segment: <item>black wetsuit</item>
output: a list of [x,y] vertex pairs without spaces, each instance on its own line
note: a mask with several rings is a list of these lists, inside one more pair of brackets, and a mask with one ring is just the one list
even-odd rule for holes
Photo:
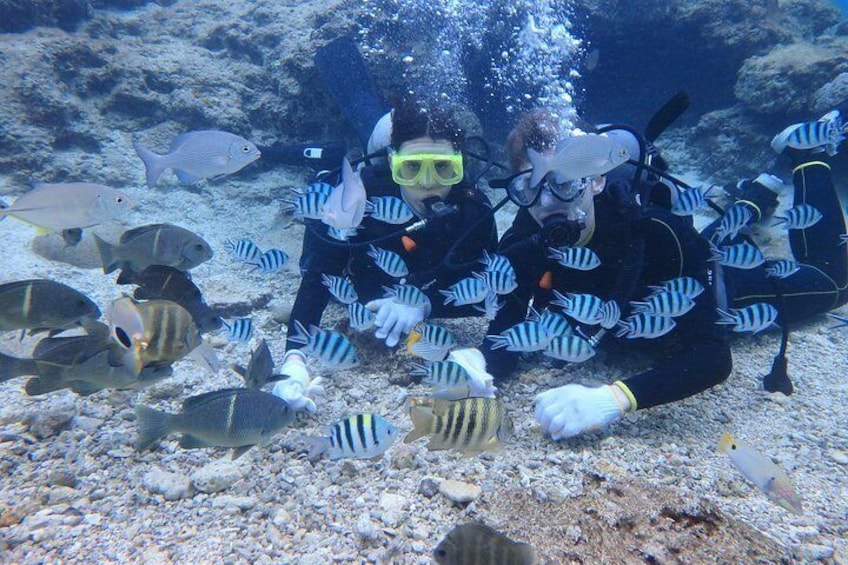
[[[785,280],[767,278],[764,271],[773,261],[751,270],[722,267],[720,278],[710,258],[706,237],[696,233],[688,219],[677,217],[655,205],[629,222],[618,200],[609,195],[617,188],[612,184],[596,201],[597,228],[588,246],[601,256],[601,267],[587,272],[566,269],[547,257],[541,240],[538,226],[525,209],[517,216],[512,228],[503,237],[500,251],[512,259],[520,283],[489,328],[488,334],[496,334],[524,320],[531,297],[539,311],[552,299],[552,292],[538,286],[544,272],[550,271],[553,287],[562,292],[588,292],[607,300],[615,298],[622,310],[622,319],[628,315],[629,302],[647,295],[647,286],[678,276],[693,276],[707,288],[691,311],[676,319],[677,327],[661,339],[618,339],[657,357],[656,367],[623,380],[637,401],[637,408],[642,409],[682,399],[721,383],[728,375],[732,366],[726,328],[716,324],[716,297],[732,307],[743,307],[756,302],[770,302],[780,310],[778,322],[792,322],[831,310],[848,301],[848,252],[838,237],[847,231],[827,163],[812,161],[795,168],[795,204],[808,203],[823,213],[823,219],[807,230],[790,230],[790,241],[794,257],[801,265],[801,270]],[[519,355],[500,349],[491,351],[489,339],[482,346],[490,372],[497,378],[505,378],[515,367]],[[582,328],[588,336],[597,332],[597,327]],[[717,222],[704,231],[712,234]],[[608,332],[603,340],[614,339]],[[619,193],[627,193],[626,189],[619,187]]]
[[[322,275],[349,275],[361,303],[384,296],[382,286],[391,286],[399,282],[383,272],[367,254],[369,247],[360,243],[376,240],[373,245],[400,254],[410,271],[405,282],[423,289],[430,299],[432,308],[431,318],[480,315],[469,306],[460,308],[444,305],[444,298],[438,293],[466,276],[475,267],[455,270],[442,263],[460,236],[464,236],[450,258],[452,263],[479,262],[484,250],[491,251],[497,247],[497,234],[490,203],[482,192],[463,182],[451,188],[445,203],[456,207],[456,212],[429,220],[424,228],[405,235],[406,247],[403,240],[403,229],[416,222],[417,217],[402,225],[387,224],[366,216],[359,231],[347,243],[334,240],[327,235],[327,227],[319,221],[307,220],[300,265],[302,280],[291,314],[290,333],[295,319],[308,328],[310,324],[319,325],[322,314],[330,298],[328,290],[322,283]],[[389,169],[383,164],[362,169],[361,176],[369,197],[388,196],[400,197],[399,187],[392,182]],[[298,347],[290,342],[287,347]],[[466,233],[474,225],[473,232]]]
[[[550,280],[551,288],[560,292],[591,293],[605,300],[616,300],[622,311],[622,320],[630,313],[630,300],[640,300],[651,292],[648,287],[679,276],[692,276],[708,288],[710,279],[709,248],[707,241],[696,232],[688,219],[678,217],[659,207],[652,207],[640,213],[636,204],[612,195],[629,193],[628,184],[617,180],[595,199],[596,230],[586,246],[598,254],[602,264],[591,272],[567,269],[547,256],[547,245],[540,239],[538,226],[526,210],[519,212],[512,227],[503,237],[499,252],[505,254],[515,266],[519,287],[506,298],[505,304],[489,327],[488,334],[497,334],[524,320],[532,297],[535,309],[541,311],[554,297],[544,280]],[[624,380],[635,397],[639,408],[645,408],[685,398],[722,382],[731,371],[731,356],[724,330],[716,324],[717,316],[714,298],[709,288],[695,300],[696,306],[685,315],[676,319],[677,327],[659,339],[638,339],[614,338],[614,331],[606,333],[602,340],[626,341],[641,351],[658,353],[662,359],[655,367]],[[482,346],[489,371],[497,378],[504,378],[513,370],[518,360],[518,354],[501,349],[492,350],[487,338]],[[587,336],[594,335],[600,327],[580,326]]]
[[[724,268],[724,279],[730,306],[738,308],[758,302],[769,302],[779,309],[778,323],[793,323],[837,308],[848,301],[848,247],[840,242],[840,235],[846,233],[845,221],[831,177],[829,164],[814,156],[801,162],[794,170],[794,196],[793,205],[808,204],[820,211],[823,216],[815,225],[803,230],[788,230],[792,255],[800,267],[799,271],[784,279],[766,277],[765,272],[777,259],[768,260],[757,268],[746,270]],[[715,223],[703,231],[709,237],[717,227]],[[731,241],[724,241],[723,245],[741,242],[742,234]],[[756,206],[751,206],[755,220],[759,220],[759,211]]]

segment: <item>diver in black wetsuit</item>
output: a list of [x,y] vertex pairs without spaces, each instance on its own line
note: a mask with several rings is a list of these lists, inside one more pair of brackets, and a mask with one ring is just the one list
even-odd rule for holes
[[[445,307],[437,289],[445,289],[466,275],[468,271],[451,269],[444,260],[461,236],[462,240],[451,253],[450,262],[459,263],[479,260],[485,250],[493,250],[497,244],[497,234],[488,198],[463,178],[460,149],[464,135],[454,119],[440,109],[412,100],[395,106],[391,120],[381,120],[369,144],[369,151],[375,149],[373,138],[387,135],[381,129],[388,125],[391,129],[389,159],[361,169],[360,174],[369,198],[388,196],[402,198],[415,215],[401,224],[390,224],[366,216],[356,234],[344,242],[332,239],[325,224],[314,220],[307,220],[300,266],[303,278],[292,310],[289,339],[296,320],[307,327],[311,324],[318,325],[330,297],[328,290],[322,283],[322,275],[348,275],[362,303],[376,313],[377,337],[391,347],[417,323],[428,317],[453,317],[474,315],[472,309]],[[430,299],[430,307],[414,308],[383,299],[383,286],[390,287],[399,281],[385,273],[368,254],[369,243],[399,255],[409,268],[405,283],[421,288]],[[434,154],[457,160],[457,169],[442,171]],[[290,340],[287,349],[297,348]],[[407,231],[414,224],[416,229]]]
[[[525,191],[518,200],[532,205],[522,208],[499,244],[499,252],[511,259],[519,287],[509,295],[487,334],[497,334],[526,319],[530,303],[539,312],[552,301],[554,292],[590,293],[620,306],[623,318],[630,312],[629,302],[650,295],[649,286],[682,276],[694,278],[705,287],[691,311],[676,318],[676,328],[659,338],[628,340],[629,344],[658,357],[654,367],[616,383],[593,388],[570,384],[544,392],[536,398],[536,417],[543,429],[557,440],[612,423],[629,411],[647,408],[689,397],[724,381],[733,366],[725,327],[718,325],[717,300],[722,306],[741,307],[756,302],[770,302],[779,309],[778,324],[784,324],[835,308],[848,300],[848,258],[845,247],[838,246],[846,225],[823,158],[800,154],[795,174],[795,205],[806,201],[824,214],[820,222],[805,230],[791,230],[790,239],[800,270],[788,278],[777,280],[764,276],[770,262],[756,269],[744,270],[715,266],[706,237],[695,232],[690,220],[670,213],[666,206],[657,205],[667,186],[638,176],[628,179],[600,176],[557,183],[550,173],[538,187],[528,187],[525,174],[512,177],[508,192]],[[509,136],[509,150],[514,169],[526,167],[526,149],[550,151],[559,137],[542,111],[526,117]],[[593,250],[601,260],[599,267],[585,272],[564,267],[548,256],[548,247],[583,246]],[[743,182],[740,200],[763,218],[776,203],[776,196],[762,183]],[[505,378],[516,366],[518,354],[498,348],[487,338],[481,347],[494,378]],[[577,326],[593,346],[615,338],[594,326]],[[607,134],[625,140],[630,134],[616,129]],[[527,199],[526,190],[537,194]]]

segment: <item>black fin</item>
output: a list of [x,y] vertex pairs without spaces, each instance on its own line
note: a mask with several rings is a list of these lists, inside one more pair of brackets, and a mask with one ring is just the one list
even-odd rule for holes
[[659,109],[650,120],[644,132],[644,136],[647,141],[652,142],[656,140],[663,132],[689,108],[690,102],[689,95],[683,91],[679,91]]
[[379,96],[371,74],[354,40],[350,37],[341,37],[317,49],[314,58],[314,64],[324,85],[325,92],[334,102],[356,132],[365,147],[373,129],[378,120],[388,111]]
[[239,458],[243,455],[253,447],[253,445],[248,445],[246,446],[242,446],[234,448],[231,456],[231,460],[235,460]]
[[168,413],[159,411],[139,404],[136,408],[138,435],[135,446],[137,451],[143,451],[161,438],[167,435],[171,432],[171,428],[173,415]]
[[75,246],[81,241],[82,235],[82,228],[74,228],[61,231],[61,235],[66,245],[70,247]]

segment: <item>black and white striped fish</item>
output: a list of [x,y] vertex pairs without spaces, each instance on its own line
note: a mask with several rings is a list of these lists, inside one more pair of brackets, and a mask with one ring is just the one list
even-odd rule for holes
[[359,361],[354,345],[342,334],[331,330],[323,330],[315,326],[311,326],[308,332],[299,321],[295,321],[295,335],[288,337],[292,342],[301,345],[300,349],[306,354],[318,360],[328,367],[336,369],[347,369],[358,365]]
[[708,206],[707,197],[714,187],[713,185],[706,187],[697,187],[677,192],[677,199],[671,208],[672,213],[679,216],[688,216]]
[[443,327],[434,324],[420,323],[410,331],[406,344],[407,351],[411,354],[422,358],[429,361],[441,361],[446,357],[451,348],[455,347],[457,343],[455,338],[450,331]]
[[334,187],[328,183],[322,181],[318,181],[309,184],[304,188],[293,189],[293,192],[298,195],[301,195],[309,193],[316,193],[323,194],[327,196],[333,191]]
[[310,459],[318,458],[326,452],[332,461],[345,458],[354,459],[373,459],[382,455],[396,440],[398,433],[397,428],[379,415],[368,413],[354,415],[338,421],[331,426],[328,437],[310,437],[311,448],[308,455]]
[[349,322],[350,328],[356,331],[365,331],[373,327],[375,319],[375,314],[369,310],[360,302],[354,302],[348,305]]
[[551,303],[562,308],[565,314],[581,323],[591,325],[596,325],[600,323],[601,319],[601,311],[603,304],[603,300],[594,295],[588,294],[568,293],[565,295],[554,289],[554,294],[556,299]]
[[413,212],[404,201],[400,198],[392,196],[370,197],[366,205],[366,210],[370,215],[371,218],[385,223],[397,225],[406,223],[414,217]]
[[255,263],[256,269],[266,274],[273,273],[278,271],[283,268],[288,261],[289,257],[284,251],[277,249],[270,249],[259,256]]
[[766,277],[777,278],[781,279],[786,278],[799,271],[800,267],[796,261],[788,259],[781,260],[775,261],[765,269]]
[[666,291],[683,293],[691,299],[694,299],[704,292],[704,287],[698,280],[691,277],[686,276],[679,277],[665,281],[659,285],[649,286],[653,293],[665,292]]
[[663,336],[672,330],[676,325],[675,320],[670,317],[660,316],[644,313],[638,313],[630,316],[623,321],[619,322],[616,337],[627,337],[628,339],[641,338],[651,339]]
[[254,328],[253,323],[251,318],[236,318],[231,321],[223,320],[223,324],[229,341],[233,341],[245,343],[249,341],[253,334]]
[[753,214],[747,206],[736,203],[726,210],[715,233],[719,243],[726,239],[731,239],[735,238],[739,231],[749,224],[753,218]]
[[388,275],[395,278],[403,278],[409,274],[409,270],[403,259],[397,253],[370,245],[369,247],[368,256],[373,259],[376,265]]
[[555,260],[564,267],[582,271],[587,271],[592,270],[600,266],[601,261],[597,254],[591,249],[584,247],[562,247],[560,248],[548,247],[548,257]]
[[785,144],[796,149],[824,150],[831,156],[836,154],[838,146],[845,138],[844,123],[838,113],[830,112],[817,121],[805,122],[791,126],[776,136],[772,143],[773,148],[778,138],[783,139]]
[[485,300],[489,290],[484,280],[476,277],[467,277],[452,285],[446,290],[439,291],[445,298],[445,305],[449,305],[452,303],[456,306],[461,306],[480,303]]
[[562,315],[552,311],[547,308],[540,313],[531,307],[528,317],[528,321],[539,323],[545,332],[552,337],[571,335],[573,331],[566,317]]
[[595,355],[596,351],[587,340],[575,334],[571,335],[559,336],[552,339],[544,351],[544,355],[560,360],[575,363],[581,363],[591,358]]
[[281,209],[282,213],[291,215],[296,218],[321,220],[324,206],[329,196],[318,192],[308,192],[301,194],[290,200],[284,200],[284,205]]
[[515,274],[510,265],[508,270],[487,270],[483,273],[473,273],[473,275],[483,281],[487,288],[492,292],[498,295],[505,295],[510,293],[517,288],[518,284]]
[[814,225],[820,221],[823,216],[819,210],[812,206],[807,204],[802,204],[787,210],[784,216],[775,216],[775,221],[772,225],[772,227],[780,225],[786,229],[805,229]]
[[514,272],[513,268],[508,258],[503,255],[495,253],[490,253],[484,249],[483,254],[483,258],[479,261],[485,265],[485,271],[491,271]]
[[391,287],[383,287],[384,294],[384,298],[393,298],[395,303],[413,307],[426,307],[430,305],[430,301],[429,297],[416,287],[411,285],[402,285],[398,284]]
[[258,258],[262,253],[260,249],[252,240],[248,239],[228,240],[226,242],[227,247],[235,259],[250,263],[255,263]]
[[521,352],[525,353],[544,350],[553,337],[538,322],[526,321],[517,324],[496,335],[489,335],[485,336],[492,342],[492,349],[506,348],[507,351]]
[[711,243],[712,259],[725,266],[743,269],[751,269],[759,266],[763,264],[765,260],[763,253],[755,246],[747,242],[720,248]]
[[470,376],[464,367],[458,363],[448,360],[432,362],[422,364],[413,364],[411,374],[417,377],[422,377],[422,382],[436,389],[448,389],[458,387],[467,387]]
[[339,229],[335,227],[331,226],[327,226],[327,235],[333,239],[340,241],[347,241],[351,238],[356,236],[359,227],[350,228],[344,229]]
[[731,308],[727,311],[721,309],[717,309],[720,319],[716,322],[719,324],[735,326],[731,329],[738,333],[747,332],[758,333],[775,324],[778,315],[778,311],[773,305],[766,303],[757,303],[741,308]]
[[358,300],[358,296],[349,278],[345,276],[338,276],[322,274],[322,280],[323,284],[329,291],[332,296],[338,301],[343,304],[348,305]]
[[615,327],[618,323],[620,319],[621,313],[620,307],[615,300],[610,300],[604,302],[601,308],[600,315],[601,316],[600,323],[602,328],[609,330]]
[[474,309],[484,314],[485,318],[490,321],[494,320],[504,303],[500,301],[497,294],[489,291],[484,300],[482,306],[478,305],[473,306]]
[[650,296],[641,301],[631,301],[633,313],[639,313],[643,312],[656,315],[675,317],[681,316],[687,313],[695,306],[695,302],[684,293],[668,291],[664,291]]

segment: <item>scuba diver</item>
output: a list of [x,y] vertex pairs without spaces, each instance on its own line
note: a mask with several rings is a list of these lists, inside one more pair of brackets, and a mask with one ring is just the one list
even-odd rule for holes
[[[326,225],[316,220],[307,220],[300,264],[302,279],[291,314],[288,350],[298,347],[291,340],[296,321],[305,326],[318,325],[331,295],[330,277],[347,277],[360,303],[375,314],[376,337],[392,347],[418,323],[429,317],[457,317],[473,315],[472,308],[446,308],[439,293],[468,273],[444,264],[449,252],[457,262],[477,261],[486,250],[493,250],[497,244],[497,234],[490,203],[483,193],[465,180],[462,147],[465,134],[449,112],[411,97],[399,101],[385,119],[380,120],[371,137],[368,150],[379,150],[388,139],[387,158],[361,168],[359,174],[372,207],[380,209],[363,219],[359,229],[345,241],[336,240]],[[383,287],[391,287],[400,281],[420,289],[429,300],[427,304],[409,305],[384,297]]]
[[[631,129],[612,126],[601,129],[632,156],[628,164],[570,177],[569,167],[578,167],[560,154],[560,133],[547,111],[539,110],[523,117],[507,139],[510,162],[519,172],[502,182],[511,200],[521,208],[497,249],[512,262],[518,284],[490,325],[482,347],[488,370],[496,379],[506,379],[516,366],[523,342],[533,342],[531,333],[512,334],[509,339],[494,337],[525,321],[532,303],[531,317],[556,336],[547,348],[553,358],[575,361],[586,360],[604,340],[620,342],[657,358],[653,367],[616,382],[596,387],[568,384],[541,393],[535,398],[537,422],[555,441],[607,426],[629,412],[680,400],[724,382],[733,364],[726,328],[732,324],[735,331],[758,331],[776,322],[784,331],[784,344],[763,384],[767,390],[791,393],[791,383],[786,375],[785,342],[788,324],[831,310],[848,301],[848,255],[839,242],[845,239],[845,225],[825,158],[819,153],[788,148],[796,162],[794,206],[807,213],[786,214],[794,262],[762,261],[754,246],[738,247],[740,225],[765,218],[777,203],[779,179],[766,175],[739,184],[737,203],[701,235],[693,227],[690,217],[670,212],[671,204],[680,198],[678,186],[665,182],[653,147]],[[592,134],[570,138],[568,150],[576,156],[591,157]],[[570,334],[558,320],[558,307],[579,322]],[[534,165],[550,169],[538,184],[533,185],[528,153]],[[811,224],[811,214],[805,204],[819,211],[821,218]]]

